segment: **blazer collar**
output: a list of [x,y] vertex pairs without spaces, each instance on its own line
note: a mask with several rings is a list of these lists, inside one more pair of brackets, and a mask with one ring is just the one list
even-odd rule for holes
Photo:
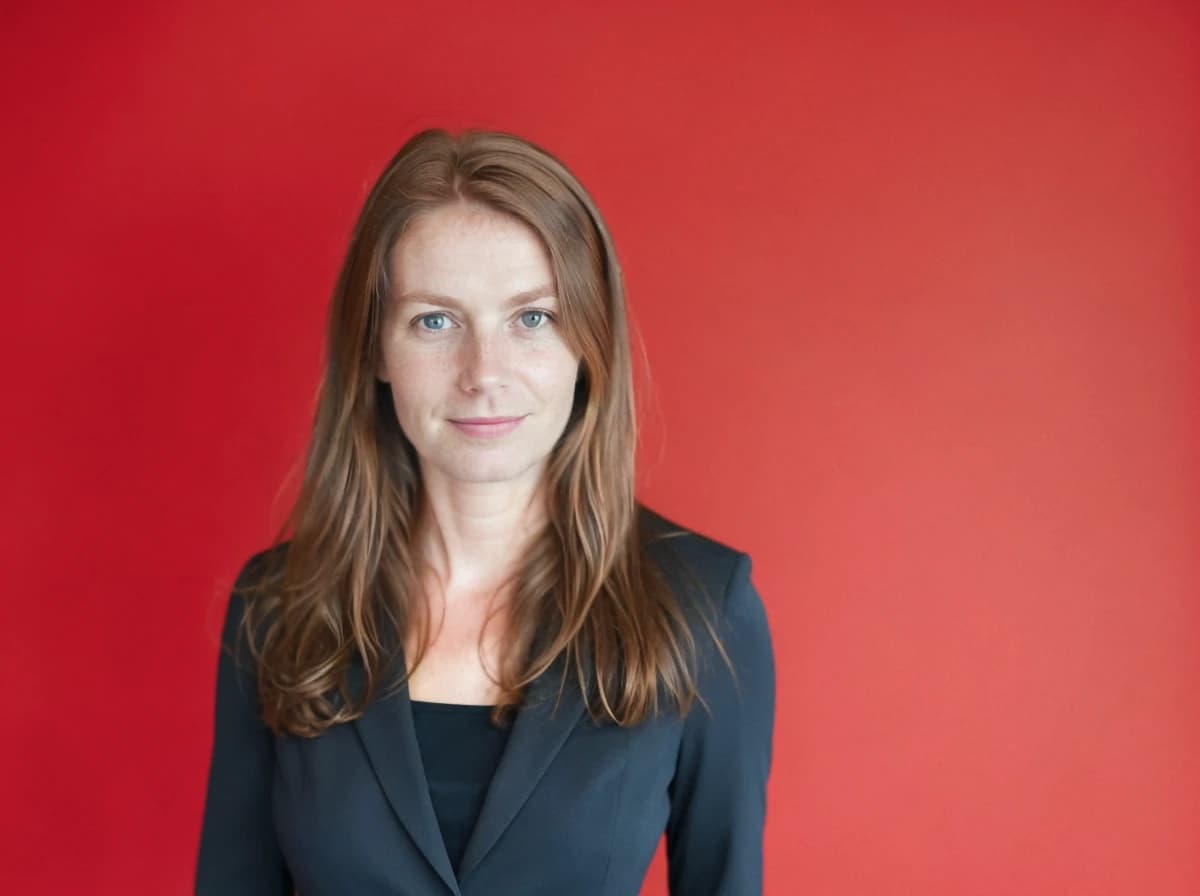
[[[459,884],[478,865],[503,834],[539,782],[586,709],[577,684],[570,677],[558,696],[565,660],[560,656],[550,668],[531,684],[512,722],[510,734],[456,874],[445,848],[427,784],[414,727],[411,702],[407,685],[386,698],[376,698],[354,725],[385,796],[402,825],[453,894],[461,896]],[[363,673],[359,663],[351,663],[349,681],[352,693],[361,693]],[[397,661],[397,669],[407,668],[402,654]]]

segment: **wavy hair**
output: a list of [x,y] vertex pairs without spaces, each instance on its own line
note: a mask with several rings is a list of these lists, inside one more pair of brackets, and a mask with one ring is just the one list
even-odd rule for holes
[[[451,203],[470,202],[513,216],[531,227],[545,244],[556,283],[563,337],[581,361],[573,408],[545,469],[548,523],[522,559],[514,585],[494,719],[498,721],[519,705],[527,686],[562,658],[562,686],[578,686],[593,720],[635,725],[672,704],[686,714],[696,696],[696,644],[680,606],[648,552],[634,494],[635,410],[624,290],[614,245],[599,212],[579,181],[552,154],[514,135],[494,131],[429,129],[416,134],[402,146],[374,185],[357,220],[329,308],[323,373],[299,493],[276,537],[264,572],[239,588],[246,598],[241,630],[256,661],[263,720],[274,732],[310,737],[360,715],[392,677],[399,689],[408,675],[393,668],[406,633],[424,632],[410,665],[415,668],[429,647],[421,600],[413,600],[420,567],[414,540],[423,494],[416,454],[397,421],[388,384],[376,379],[386,301],[389,295],[388,256],[407,225],[419,216]],[[350,667],[360,666],[362,687],[351,687]]]

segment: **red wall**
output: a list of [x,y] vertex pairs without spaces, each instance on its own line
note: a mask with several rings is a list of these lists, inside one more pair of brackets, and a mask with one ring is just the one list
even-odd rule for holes
[[[2,892],[183,894],[190,886],[209,748],[216,620],[233,572],[269,536],[287,504],[283,478],[302,450],[317,376],[324,308],[355,212],[385,160],[418,127],[480,125],[515,130],[561,154],[594,193],[614,232],[649,363],[642,497],[669,515],[751,552],[778,649],[779,715],[766,847],[768,894],[1180,894],[1200,892],[1200,559],[1200,304],[1200,8],[1191,2],[714,4],[424,3],[156,3],[143,10],[23,3],[3,14],[5,305],[3,484],[5,597],[0,653],[5,681]],[[664,895],[660,855],[645,893]]]

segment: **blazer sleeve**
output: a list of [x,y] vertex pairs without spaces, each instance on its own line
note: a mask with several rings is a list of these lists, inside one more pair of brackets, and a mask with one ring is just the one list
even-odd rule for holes
[[240,627],[245,602],[236,589],[250,580],[260,555],[254,555],[241,570],[226,611],[217,670],[213,740],[195,878],[195,894],[205,896],[292,896],[294,887],[275,836],[271,807],[271,789],[274,766],[274,735],[260,720],[256,671]]
[[775,670],[772,644],[764,606],[750,578],[750,556],[740,553],[725,591],[723,614],[716,627],[738,677],[735,683],[723,658],[715,650],[701,673],[701,692],[712,714],[697,702],[685,719],[675,775],[669,789],[671,805],[666,829],[669,896],[762,896],[762,847],[775,711]]

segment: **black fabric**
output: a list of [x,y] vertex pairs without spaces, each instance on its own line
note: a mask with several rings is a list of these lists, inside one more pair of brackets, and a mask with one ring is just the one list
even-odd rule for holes
[[464,705],[412,700],[413,720],[430,794],[447,852],[454,867],[458,866],[508,738],[509,727],[496,727],[490,720],[491,706]]
[[[440,749],[419,746],[408,690],[383,691],[359,717],[312,737],[276,733],[263,723],[254,652],[242,631],[247,588],[286,558],[287,544],[253,555],[244,565],[228,603],[217,668],[212,749],[195,876],[196,896],[566,896],[637,896],[665,831],[668,892],[673,896],[763,896],[763,841],[775,706],[774,652],[765,607],[753,583],[750,555],[673,523],[642,506],[638,529],[647,536],[645,549],[675,595],[699,652],[696,682],[700,697],[684,719],[671,707],[639,724],[622,727],[589,718],[573,670],[561,656],[528,686],[459,864],[451,866],[426,780],[422,752],[440,766]],[[364,684],[363,668],[352,661],[346,672],[350,695],[359,695]],[[710,635],[714,630],[724,649],[720,656]],[[394,666],[405,669],[402,652]]]

